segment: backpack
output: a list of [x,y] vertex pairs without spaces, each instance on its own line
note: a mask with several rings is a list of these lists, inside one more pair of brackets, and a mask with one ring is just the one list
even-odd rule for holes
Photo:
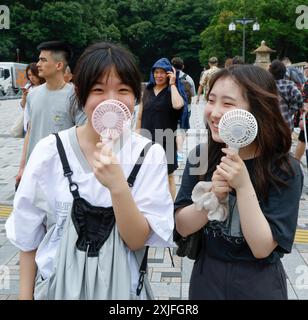
[[184,73],[179,79],[183,85],[187,98],[188,105],[189,104],[191,104],[192,96],[192,91],[191,93],[192,88],[191,84],[189,82],[186,78],[187,78],[187,74]]

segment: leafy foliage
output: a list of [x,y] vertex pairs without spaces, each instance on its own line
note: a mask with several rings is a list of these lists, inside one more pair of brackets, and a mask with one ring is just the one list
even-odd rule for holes
[[245,0],[232,1],[228,0],[217,0],[215,10],[210,25],[201,33],[202,49],[200,52],[200,60],[202,64],[206,63],[209,56],[216,55],[222,62],[227,57],[232,57],[236,55],[242,55],[242,25],[237,24],[237,32],[228,32],[228,25],[233,19],[247,17],[255,19],[257,16],[260,27],[260,32],[252,32],[252,24],[246,25],[246,62],[252,62],[255,60],[255,55],[249,54],[259,46],[262,40],[265,40],[267,45],[276,51],[271,58],[280,58],[284,56],[288,56],[294,61],[306,61],[308,52],[308,44],[306,40],[308,35],[308,30],[297,30],[295,23],[298,16],[296,13],[296,7],[304,3],[302,0],[253,0],[255,1]]
[[246,58],[247,62],[254,62],[255,56],[249,53],[257,48],[262,40],[266,40],[267,45],[277,51],[272,58],[288,55],[293,61],[303,61],[307,59],[308,50],[307,35],[308,31],[295,29],[295,21],[298,16],[295,12],[295,8],[304,2],[300,0],[240,0],[236,1],[228,0],[83,0],[76,1],[37,0],[11,0],[6,2],[10,10],[11,30],[0,30],[0,61],[16,61],[16,49],[19,48],[19,56],[21,61],[27,62],[36,61],[38,53],[36,47],[40,42],[56,39],[62,39],[67,41],[73,46],[75,54],[75,61],[85,47],[94,41],[107,40],[121,43],[134,53],[146,80],[152,64],[160,57],[166,57],[171,58],[177,54],[185,60],[185,71],[192,75],[197,79],[201,68],[199,64],[206,65],[210,56],[217,56],[221,63],[228,57],[242,54],[242,26],[237,24],[237,31],[233,33],[228,31],[228,25],[234,18],[251,17],[257,17],[261,28],[260,32],[252,32],[252,24],[246,25]]

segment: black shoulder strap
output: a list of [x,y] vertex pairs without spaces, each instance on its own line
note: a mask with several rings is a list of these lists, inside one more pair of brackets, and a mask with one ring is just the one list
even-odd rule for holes
[[[78,190],[78,185],[72,181],[71,176],[73,175],[73,171],[71,169],[69,165],[63,145],[58,133],[55,133],[56,138],[57,142],[57,147],[64,173],[64,176],[68,178],[70,191],[72,194],[74,198],[80,198],[80,196]],[[148,151],[152,145],[152,142],[149,142],[143,149],[141,152],[139,157],[136,163],[127,180],[129,187],[133,187],[135,180],[143,162],[146,155]]]
[[62,165],[64,173],[64,176],[68,178],[69,182],[69,187],[70,191],[75,199],[80,198],[80,196],[78,190],[78,185],[74,182],[72,181],[71,176],[73,175],[73,171],[71,169],[69,165],[65,151],[61,140],[58,134],[58,133],[53,134],[56,136],[57,143],[57,147],[60,158]]
[[[152,142],[149,142],[144,148],[141,153],[129,177],[127,181],[128,181],[129,186],[132,187],[143,162],[144,159],[148,151],[152,145]],[[148,254],[149,246],[147,246],[146,245],[144,254],[139,270],[139,276],[138,285],[136,291],[136,295],[139,296],[142,290],[144,282],[144,277],[147,271]]]
[[152,145],[152,142],[149,142],[143,149],[141,152],[139,157],[127,180],[129,187],[133,187],[135,180],[143,162],[146,155]]
[[[144,254],[139,270],[139,276],[138,285],[136,291],[136,295],[139,296],[143,287],[144,279],[144,277],[147,271],[147,267],[148,255],[149,246],[147,246],[146,245]],[[175,266],[174,263],[171,252],[170,247],[168,247],[171,260],[173,268]]]
[[144,279],[145,273],[146,275],[147,267],[147,262],[149,246],[147,246],[146,245],[144,254],[140,267],[139,272],[139,276],[138,285],[136,291],[136,295],[139,296],[143,287]]
[[[57,141],[57,147],[64,173],[64,176],[68,178],[69,182],[70,191],[75,199],[80,197],[78,190],[78,185],[72,181],[71,176],[74,174],[69,165],[63,145],[58,133],[54,133]],[[148,151],[152,145],[152,142],[149,142],[142,150],[138,159],[127,181],[130,187],[132,187],[146,155]],[[139,296],[143,287],[144,279],[145,273],[146,275],[148,253],[149,247],[145,246],[145,251],[142,262],[140,266],[139,272],[140,274],[137,288],[136,292],[138,297]]]

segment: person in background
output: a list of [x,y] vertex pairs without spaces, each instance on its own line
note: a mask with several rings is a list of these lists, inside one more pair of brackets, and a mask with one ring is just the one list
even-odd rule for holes
[[[303,121],[305,121],[306,121],[306,134],[308,138],[308,115],[307,117],[308,109],[308,65],[307,63],[304,67],[304,74],[307,80],[304,84],[303,91],[303,95],[304,107],[302,111],[303,111],[300,117],[301,117],[299,124],[301,130],[298,139],[298,141],[295,152],[295,158],[299,160],[300,161],[305,152],[306,140],[305,142],[304,128]],[[306,114],[305,120],[304,119],[304,114],[303,112],[307,113]]]
[[286,67],[281,61],[277,60],[273,60],[269,68],[269,72],[273,75],[276,83],[279,95],[279,102],[280,110],[284,118],[290,129],[290,132],[292,132],[294,128],[293,117],[295,113],[303,107],[303,101],[302,94],[293,81],[287,80],[285,79]]
[[303,86],[305,82],[305,78],[302,72],[292,65],[292,64],[291,60],[287,57],[283,57],[281,60],[281,62],[285,65],[287,69],[285,77],[288,80],[295,82],[295,83],[300,91],[304,90],[303,89]]
[[307,61],[303,69],[304,70],[304,74],[306,81],[305,80],[305,85],[307,88],[308,74],[308,64]]
[[[179,78],[183,85],[187,98],[188,118],[190,118],[191,112],[191,107],[192,99],[196,94],[195,85],[193,79],[187,74],[183,72],[185,66],[184,65],[184,61],[179,57],[174,57],[171,61],[172,65],[179,73]],[[184,161],[183,146],[185,140],[186,132],[189,128],[183,128],[181,127],[181,123],[180,121],[179,127],[177,131],[176,144],[177,142],[177,160],[180,161]]]
[[73,75],[69,66],[67,66],[65,70],[64,77],[64,81],[69,84],[73,83],[71,82],[73,78]]
[[26,68],[26,77],[28,81],[28,82],[25,87],[22,88],[22,98],[20,102],[20,105],[24,112],[24,133],[26,133],[28,125],[29,117],[28,111],[26,105],[26,100],[28,95],[33,89],[42,84],[45,83],[45,79],[39,76],[38,70],[37,66],[35,62],[29,64]]
[[200,95],[201,95],[204,93],[206,95],[209,83],[210,80],[213,74],[219,70],[218,65],[218,60],[216,57],[212,57],[209,59],[209,63],[208,63],[210,68],[204,72],[200,81],[197,95],[196,104],[198,104],[200,99]]
[[[209,128],[208,146],[208,168],[206,174],[201,176],[191,174],[191,168],[195,169],[196,163],[187,162],[183,175],[181,186],[175,202],[176,231],[184,238],[202,228],[204,237],[201,251],[194,264],[190,280],[189,299],[240,300],[260,300],[287,299],[287,289],[286,276],[281,260],[284,254],[291,252],[297,224],[298,213],[303,184],[303,175],[298,161],[289,154],[292,141],[289,128],[280,112],[276,82],[268,71],[256,66],[248,65],[238,65],[224,69],[214,74],[210,82],[205,112]],[[218,125],[223,115],[229,111],[242,109],[252,113],[258,124],[258,132],[255,140],[249,145],[240,149],[238,153],[227,147],[219,136]],[[210,207],[198,209],[193,202],[192,193],[199,180],[212,182],[211,191],[220,203],[228,204],[227,216],[211,219],[208,215]],[[201,153],[200,157],[207,157]]]
[[204,73],[207,69],[205,65],[203,68],[203,69],[200,74],[199,78],[199,82],[200,82],[202,77]]
[[29,115],[29,120],[22,153],[19,170],[16,180],[18,186],[28,159],[33,149],[39,140],[50,134],[69,128],[77,124],[83,124],[86,120],[86,115],[81,111],[76,112],[70,108],[70,100],[74,93],[74,87],[67,84],[64,80],[64,73],[72,54],[71,48],[65,43],[61,41],[51,41],[41,43],[38,47],[40,53],[37,65],[40,77],[45,79],[46,83],[34,89],[27,97],[27,107]]
[[161,58],[155,62],[151,69],[150,79],[144,91],[142,102],[139,108],[137,129],[143,129],[139,131],[153,141],[162,145],[166,153],[168,165],[168,174],[170,192],[174,200],[176,193],[176,189],[173,172],[178,168],[177,156],[176,135],[177,126],[183,111],[186,95],[182,84],[175,69],[167,58]]
[[233,66],[233,59],[231,58],[227,58],[225,61],[224,67],[227,68],[229,68],[232,64]]
[[233,57],[232,61],[232,65],[241,65],[245,64],[244,59],[240,56],[237,56]]

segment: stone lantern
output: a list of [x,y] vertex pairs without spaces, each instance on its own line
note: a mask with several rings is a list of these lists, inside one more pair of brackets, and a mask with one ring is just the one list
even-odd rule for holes
[[256,59],[254,65],[260,66],[266,70],[268,70],[270,63],[271,63],[270,54],[276,52],[276,51],[266,46],[264,39],[261,43],[261,44],[262,45],[252,52],[255,54],[256,54]]

